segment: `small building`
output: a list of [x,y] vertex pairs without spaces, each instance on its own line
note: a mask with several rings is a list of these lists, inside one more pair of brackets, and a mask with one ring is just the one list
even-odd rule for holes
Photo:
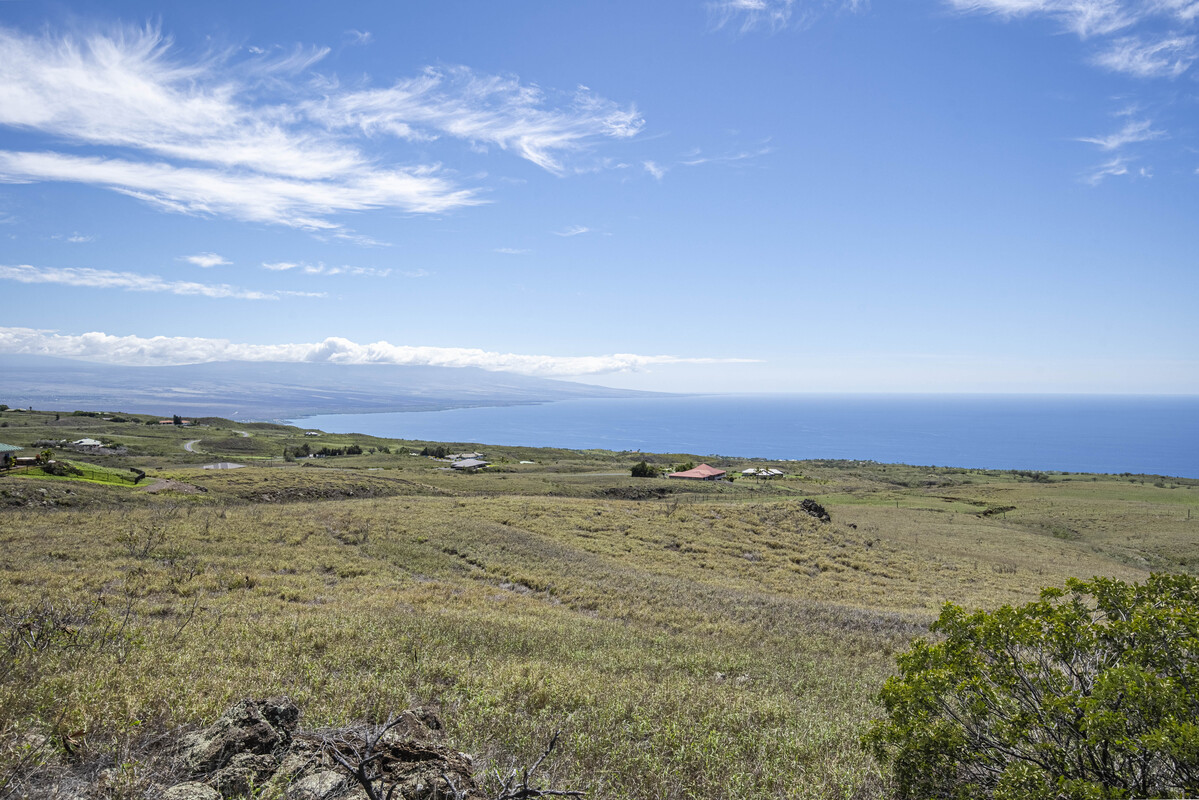
[[449,466],[456,470],[468,470],[473,471],[488,466],[488,462],[477,459],[472,458],[468,459],[463,459],[455,461]]
[[785,473],[775,468],[750,468],[742,471],[742,475],[748,477],[756,477],[764,479],[784,477]]
[[724,470],[720,470],[710,466],[705,463],[704,462],[692,469],[680,472],[674,472],[667,475],[668,478],[674,478],[696,480],[724,480],[726,473]]
[[103,442],[90,438],[84,438],[70,443],[73,447],[82,447],[86,448],[101,447]]
[[481,459],[483,454],[476,452],[470,453],[462,453],[450,454],[446,457],[451,461],[472,460]]
[[22,447],[0,443],[0,467],[8,467],[13,465],[17,456],[15,455],[24,449]]

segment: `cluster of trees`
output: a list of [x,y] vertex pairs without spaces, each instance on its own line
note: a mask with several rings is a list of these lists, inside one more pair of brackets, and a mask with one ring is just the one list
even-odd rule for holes
[[363,453],[363,448],[355,443],[343,448],[336,448],[325,446],[315,452],[307,441],[298,447],[284,449],[284,461],[290,461],[296,458],[306,458],[310,456],[321,457],[328,457],[348,455],[359,455]]
[[1102,578],[1068,581],[1065,589],[1045,589],[1039,601],[1017,608],[1005,606],[996,611],[969,613],[949,603],[933,626],[934,640],[919,640],[899,660],[899,674],[887,681],[879,696],[886,717],[874,724],[862,741],[892,772],[899,798],[969,798],[1065,800],[1199,796],[1199,578],[1157,574],[1143,585]]
[[632,477],[641,477],[645,478],[652,477],[658,477],[660,474],[660,469],[654,466],[649,465],[646,461],[643,460],[631,468],[631,473]]
[[437,445],[439,446],[432,447],[426,446],[420,451],[420,455],[436,458],[446,458],[450,453],[449,449],[443,445]]

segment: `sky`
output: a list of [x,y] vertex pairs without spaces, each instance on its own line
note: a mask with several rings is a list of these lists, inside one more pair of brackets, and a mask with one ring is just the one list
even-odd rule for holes
[[694,392],[924,392],[1199,393],[1199,0],[616,0],[190,3],[0,0],[0,351],[145,365],[240,359],[473,366],[629,388]]

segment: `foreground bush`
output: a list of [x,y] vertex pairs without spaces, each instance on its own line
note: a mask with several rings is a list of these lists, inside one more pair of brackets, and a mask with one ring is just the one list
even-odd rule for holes
[[891,770],[900,798],[1129,798],[1199,796],[1199,579],[1183,575],[1154,575],[1143,585],[1102,578],[1068,581],[1066,589],[1045,588],[1038,603],[971,614],[947,604],[933,628],[940,641],[917,641],[899,660],[900,674],[888,680],[879,696],[887,715],[864,736],[864,742]]

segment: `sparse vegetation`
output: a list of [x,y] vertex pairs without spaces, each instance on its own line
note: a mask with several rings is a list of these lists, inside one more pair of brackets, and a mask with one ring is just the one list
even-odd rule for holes
[[[86,457],[93,468],[147,476],[135,486],[19,471],[0,476],[0,625],[19,644],[24,619],[51,604],[46,626],[61,632],[38,651],[18,645],[0,679],[0,773],[23,785],[87,764],[137,777],[149,769],[138,743],[167,731],[212,720],[239,698],[288,695],[303,707],[310,727],[384,723],[398,708],[437,707],[453,745],[474,754],[481,772],[505,774],[536,761],[555,731],[561,729],[547,781],[608,798],[876,797],[887,793],[891,776],[858,743],[883,708],[875,698],[914,636],[923,635],[945,601],[972,611],[1039,602],[1039,587],[1097,575],[1144,583],[1152,571],[1192,572],[1199,563],[1190,513],[1199,503],[1199,481],[1170,478],[1166,489],[1116,476],[1076,476],[1043,484],[1013,473],[839,461],[778,463],[791,477],[772,481],[700,482],[633,480],[627,470],[642,454],[416,442],[322,433],[321,447],[363,450],[327,459],[303,458],[304,432],[293,427],[205,419],[190,425],[120,427],[127,454]],[[506,471],[466,477],[417,452],[480,452]],[[54,436],[103,438],[121,424],[101,417],[63,414]],[[28,411],[10,436],[42,437],[49,414]],[[234,470],[199,469],[225,457],[251,466]],[[740,471],[746,461],[703,457],[716,467]],[[694,454],[660,454],[660,465],[698,460]],[[829,522],[802,510],[804,499],[828,512]],[[187,453],[182,444],[200,438],[204,453]]]

